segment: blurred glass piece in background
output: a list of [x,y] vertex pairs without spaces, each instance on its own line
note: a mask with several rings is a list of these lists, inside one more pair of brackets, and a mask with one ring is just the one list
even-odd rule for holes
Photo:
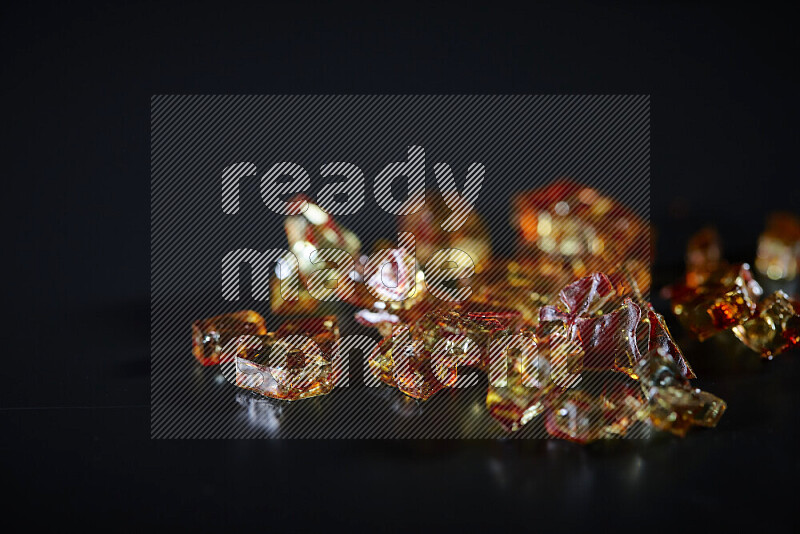
[[722,257],[722,248],[719,236],[715,228],[707,227],[692,235],[687,245],[686,256],[686,286],[696,287],[703,283],[711,274],[726,263]]
[[[614,284],[620,298],[633,289],[625,283],[624,270],[635,280],[641,293],[647,294],[651,285],[650,269],[653,234],[647,221],[620,203],[595,189],[566,180],[560,180],[546,186],[514,195],[512,203],[512,224],[518,231],[518,249],[515,259],[537,269],[540,262],[559,262],[568,268],[572,280],[587,276],[593,272],[605,272]],[[550,286],[539,293],[554,295],[562,286]]]
[[779,212],[771,215],[768,219],[765,231],[759,236],[757,255],[755,263],[757,272],[772,280],[793,280],[797,275],[800,262],[800,219],[792,214]]
[[475,210],[471,210],[456,231],[446,231],[442,229],[443,222],[454,212],[447,206],[454,206],[461,198],[453,192],[443,192],[436,190],[428,190],[425,195],[423,208],[414,213],[398,217],[397,222],[399,232],[409,232],[415,236],[417,259],[423,267],[437,250],[451,248],[461,250],[469,255],[473,262],[475,273],[480,273],[488,266],[491,255],[491,244],[489,231],[483,219]]
[[326,266],[324,262],[315,264],[311,262],[310,257],[311,253],[320,249],[337,249],[347,251],[355,262],[359,259],[361,243],[358,237],[351,231],[337,224],[331,215],[326,212],[320,207],[304,196],[300,195],[292,201],[307,201],[307,209],[299,215],[291,215],[286,217],[284,226],[290,250],[296,257],[298,261],[301,279],[305,281],[312,272]]

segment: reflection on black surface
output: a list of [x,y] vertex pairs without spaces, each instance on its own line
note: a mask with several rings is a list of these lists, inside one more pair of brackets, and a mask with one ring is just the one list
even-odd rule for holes
[[284,414],[284,402],[258,396],[249,392],[242,392],[236,394],[235,400],[243,409],[249,424],[256,429],[264,431],[268,435],[277,435],[281,425],[281,420]]
[[[572,451],[573,444],[557,444],[547,436],[541,416],[535,418],[518,431],[508,434],[488,413],[486,406],[487,381],[482,375],[477,385],[468,388],[443,390],[425,402],[417,401],[388,386],[370,387],[361,380],[365,370],[359,355],[350,355],[350,387],[336,387],[330,394],[294,402],[278,401],[252,394],[242,396],[243,391],[225,381],[216,368],[198,366],[188,353],[174,356],[183,379],[175,382],[174,402],[157,408],[164,419],[180,420],[191,435],[213,437],[315,438],[372,438],[474,439],[547,443],[535,448],[535,458],[564,447]],[[687,358],[698,375],[696,386],[716,394],[729,403],[730,409],[722,419],[720,427],[709,432],[716,436],[736,418],[740,428],[749,428],[775,403],[784,407],[787,391],[766,387],[766,368],[792,356],[790,352],[766,363],[727,332],[702,343],[692,340],[669,313],[667,322]],[[651,441],[638,438],[651,433],[647,425],[641,424],[628,431],[628,439],[590,445],[588,450],[614,454],[624,450],[638,450],[646,442],[670,440],[655,432]],[[655,276],[655,287],[674,281],[675,270]],[[223,422],[218,432],[210,430],[207,424],[210,419]],[[435,450],[437,445],[407,445],[403,448]],[[656,309],[667,309],[667,303],[656,299]],[[690,436],[707,433],[696,429]]]
[[404,394],[395,388],[381,386],[377,388],[372,388],[368,389],[369,395],[373,397],[386,405],[393,414],[404,419],[409,418],[417,418],[423,416],[424,412],[424,402],[412,398]]

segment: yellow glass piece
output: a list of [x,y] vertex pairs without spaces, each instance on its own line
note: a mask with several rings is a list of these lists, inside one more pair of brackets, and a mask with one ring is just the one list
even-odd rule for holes
[[800,312],[797,303],[791,301],[787,295],[781,291],[777,291],[759,303],[757,314],[733,329],[734,334],[746,345],[766,358],[770,359],[775,355],[800,344]]
[[692,426],[715,427],[728,406],[723,400],[709,393],[700,390],[677,386],[668,386],[662,388],[658,388],[651,397],[649,403],[649,417],[652,425],[657,428],[683,437]]

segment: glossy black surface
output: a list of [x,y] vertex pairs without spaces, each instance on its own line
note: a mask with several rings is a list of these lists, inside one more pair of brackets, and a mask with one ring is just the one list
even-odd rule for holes
[[732,260],[751,259],[764,215],[773,208],[798,209],[795,55],[798,42],[793,17],[779,9],[631,3],[435,8],[426,3],[348,8],[321,5],[237,6],[214,2],[201,7],[136,4],[119,7],[24,4],[3,6],[2,27],[4,118],[5,232],[5,380],[0,395],[2,479],[9,492],[3,508],[31,523],[93,523],[112,529],[154,522],[213,531],[233,525],[266,531],[327,530],[332,524],[423,532],[448,527],[533,531],[611,529],[646,531],[789,529],[796,524],[797,437],[799,364],[796,352],[766,363],[717,339],[701,345],[679,338],[700,379],[697,384],[727,400],[729,409],[716,430],[692,432],[685,440],[664,436],[651,441],[580,446],[556,441],[409,442],[291,441],[151,441],[149,437],[148,283],[149,97],[156,93],[646,93],[652,95],[652,219],[659,230],[657,282],[664,285],[680,273],[683,247],[689,234],[707,221],[717,223]]

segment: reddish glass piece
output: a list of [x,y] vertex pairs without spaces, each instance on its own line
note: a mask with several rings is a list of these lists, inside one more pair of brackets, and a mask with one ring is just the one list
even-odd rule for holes
[[641,315],[641,308],[627,297],[621,305],[609,313],[602,313],[602,306],[616,294],[607,276],[601,273],[594,274],[570,284],[560,292],[560,305],[545,305],[540,312],[540,324],[551,322],[561,322],[566,329],[566,337],[581,346],[583,353],[582,368],[588,370],[620,370],[629,369],[640,357],[636,334]]
[[377,266],[381,264],[381,255],[391,262],[392,268],[383,268],[368,272],[365,268],[363,283],[356,284],[356,290],[348,302],[362,309],[355,314],[356,321],[363,325],[377,328],[384,337],[391,335],[393,326],[401,323],[410,324],[415,322],[440,302],[428,293],[424,280],[424,273],[417,263],[414,255],[402,247],[398,248],[387,242],[376,248],[373,256]]

